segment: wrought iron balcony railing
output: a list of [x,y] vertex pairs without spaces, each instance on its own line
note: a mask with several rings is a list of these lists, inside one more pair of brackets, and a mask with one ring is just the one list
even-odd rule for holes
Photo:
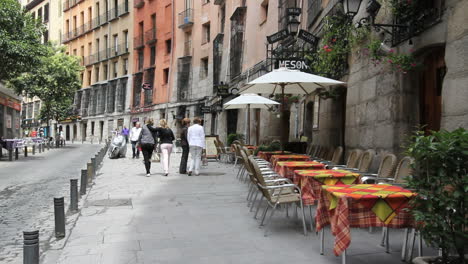
[[185,28],[190,27],[194,24],[193,15],[193,9],[187,9],[177,15],[179,16],[179,20],[178,27],[181,28]]
[[134,3],[134,7],[136,8],[140,8],[144,6],[145,2],[144,0],[135,0]]
[[143,35],[140,35],[134,38],[134,49],[139,49],[144,47],[144,42]]
[[145,34],[145,38],[146,44],[151,44],[155,43],[157,39],[156,38],[156,28],[152,28],[152,29],[146,31]]
[[118,12],[119,16],[122,16],[128,13],[129,13],[129,3],[130,2],[126,1],[118,7]]

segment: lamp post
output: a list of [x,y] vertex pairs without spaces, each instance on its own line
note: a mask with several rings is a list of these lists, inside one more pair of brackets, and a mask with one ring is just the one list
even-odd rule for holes
[[352,18],[357,14],[360,8],[362,1],[363,0],[343,0],[344,13]]
[[300,23],[296,17],[297,16],[291,16],[289,17],[288,26],[288,30],[291,36],[296,36],[299,30]]

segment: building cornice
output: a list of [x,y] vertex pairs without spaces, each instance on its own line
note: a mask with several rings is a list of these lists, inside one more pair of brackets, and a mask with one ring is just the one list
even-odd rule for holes
[[26,11],[29,11],[41,3],[45,1],[43,0],[33,0],[32,2],[28,3],[25,7]]

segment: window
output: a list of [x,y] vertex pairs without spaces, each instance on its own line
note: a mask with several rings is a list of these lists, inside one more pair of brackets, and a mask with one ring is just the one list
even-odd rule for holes
[[103,67],[103,78],[106,79],[108,78],[108,64],[104,64]]
[[205,79],[208,75],[208,57],[206,57],[201,59],[200,68],[200,79]]
[[172,47],[172,43],[171,39],[169,39],[165,41],[166,47],[166,54],[170,54],[171,52]]
[[92,44],[90,41],[88,44],[88,55],[90,56],[92,52]]
[[76,16],[73,16],[73,30],[76,30],[77,26],[77,20]]
[[34,12],[32,12],[32,18],[35,19],[36,19],[36,13]]
[[80,75],[80,79],[82,84],[84,83],[84,75],[83,71]]
[[89,87],[91,84],[92,71],[90,70],[88,70],[88,75],[87,73],[88,81],[87,83]]
[[43,42],[46,43],[49,41],[49,34],[48,30],[45,30],[43,34]]
[[223,5],[220,10],[220,18],[221,16],[220,23],[220,32],[223,33],[224,33],[225,22],[226,14],[226,7],[227,6]]
[[167,84],[169,81],[169,68],[167,68],[163,70],[163,84]]
[[84,45],[82,45],[80,49],[80,54],[82,61],[83,63],[84,61],[84,53],[85,55],[84,50]]
[[142,71],[142,70],[144,66],[144,54],[143,50],[139,50],[138,53],[138,71]]
[[114,54],[112,55],[117,55],[118,53],[118,34],[114,34],[116,35],[113,35],[113,48]]
[[210,41],[210,24],[209,22],[204,24],[203,23],[202,30],[202,44],[209,43]]
[[128,74],[128,59],[124,59],[123,62],[123,74],[126,75]]
[[66,31],[67,33],[70,32],[70,22],[67,18],[66,23]]
[[77,49],[73,49],[73,55],[76,56],[77,56]]
[[118,61],[114,61],[113,64],[113,78],[116,78],[118,75]]
[[42,22],[42,8],[39,8],[38,11],[37,15],[39,20]]
[[125,52],[128,52],[129,48],[128,33],[128,31],[124,31],[123,34],[124,32],[124,40],[125,48]]
[[151,46],[150,49],[150,66],[153,66],[155,64],[156,50],[156,46]]
[[96,53],[100,52],[99,51],[100,45],[100,40],[98,37],[96,40],[96,45],[95,50],[96,48]]
[[263,0],[263,2],[261,4],[261,12],[260,23],[262,24],[267,21],[268,17],[268,10],[269,4],[269,0]]
[[83,10],[80,14],[80,21],[81,25],[84,25],[85,22],[84,17],[84,12]]
[[44,22],[48,22],[49,18],[49,4],[47,4],[49,3],[45,4],[44,9]]
[[100,69],[101,68],[97,67],[95,69],[95,82],[99,82],[100,78],[99,77],[99,73]]

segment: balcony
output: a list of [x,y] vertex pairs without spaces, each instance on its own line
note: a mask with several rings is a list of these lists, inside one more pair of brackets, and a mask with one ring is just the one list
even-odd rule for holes
[[140,35],[134,38],[134,49],[139,49],[144,47],[144,42],[143,35]]
[[407,27],[392,27],[392,46],[396,46],[401,43],[412,38],[414,36],[416,36],[422,33],[426,30],[438,23],[442,20],[442,18],[444,7],[444,1],[435,1],[417,0],[413,0],[417,3],[413,4],[418,8],[408,8],[397,15],[394,19],[394,24],[406,26]]
[[66,32],[68,33],[64,33],[62,36],[62,43],[66,43],[70,41],[72,38],[72,32]]
[[144,6],[145,5],[145,1],[143,0],[135,0],[134,5],[135,8],[140,8]]
[[145,40],[146,44],[151,44],[155,43],[157,39],[156,38],[156,28],[153,28],[145,32]]
[[179,24],[178,28],[182,28],[182,29],[191,27],[194,24],[193,19],[193,9],[186,9],[186,10],[178,14],[179,18]]
[[122,16],[129,13],[129,5],[128,1],[126,1],[118,7],[118,12],[119,16]]
[[109,15],[108,20],[109,18],[109,22],[114,20],[118,18],[119,16],[118,9],[117,7],[112,9],[108,12]]

